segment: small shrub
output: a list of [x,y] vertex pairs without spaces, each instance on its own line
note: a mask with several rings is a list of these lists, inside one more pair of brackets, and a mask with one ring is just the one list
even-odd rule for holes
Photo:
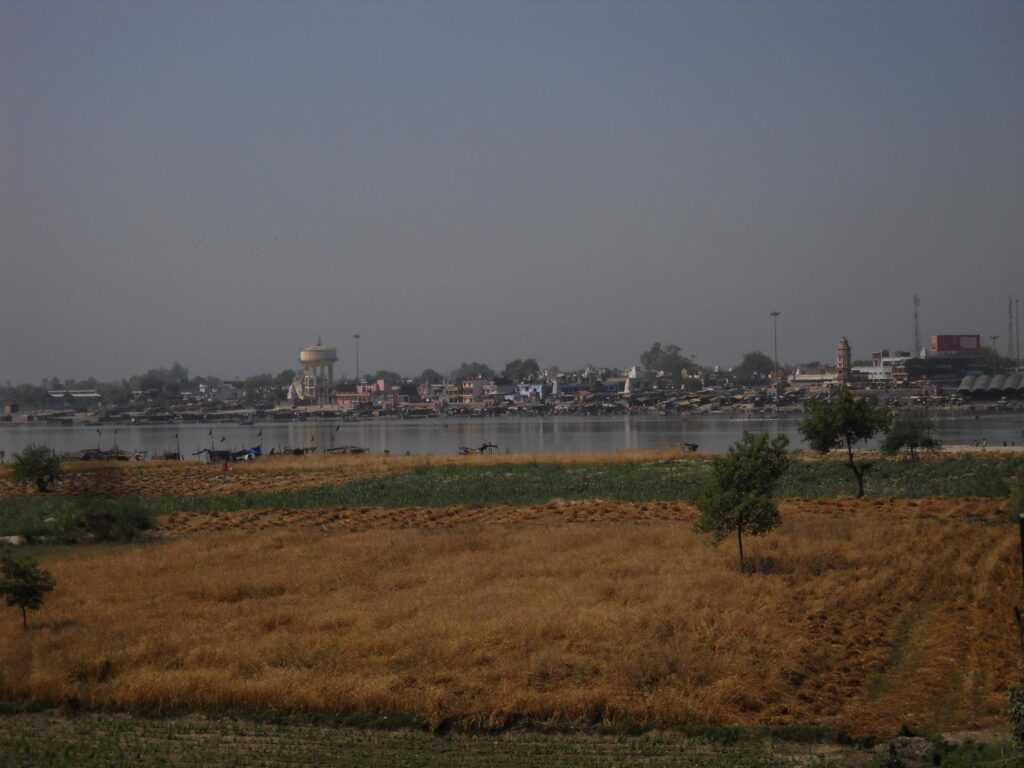
[[30,542],[49,541],[61,543],[72,541],[81,525],[83,513],[79,501],[71,498],[52,495],[42,496],[23,496],[6,498],[0,508],[0,536],[21,536]]
[[38,610],[41,606],[45,595],[54,589],[55,582],[51,574],[47,571],[40,569],[35,561],[30,559],[20,560],[5,556],[0,563],[0,595],[5,596],[8,606],[17,606],[22,610],[23,628],[27,630],[27,610]]
[[1024,747],[1024,692],[1016,688],[1012,688],[1009,693],[1009,707],[1007,715],[1011,730],[1014,743],[1019,747]]
[[105,683],[115,676],[115,668],[113,662],[109,659],[88,660],[83,659],[71,664],[70,677],[79,684],[84,685]]
[[131,541],[142,532],[152,528],[155,513],[139,500],[130,498],[122,499],[70,497],[48,495],[44,497],[18,497],[7,499],[0,507],[0,536],[20,535],[32,542],[45,541],[71,544],[86,539],[100,541]]
[[896,455],[902,450],[906,450],[911,460],[917,460],[919,450],[933,452],[942,446],[936,435],[936,426],[934,420],[925,411],[907,411],[896,416],[882,442],[880,447],[883,454],[888,455]]
[[694,526],[697,532],[710,534],[716,544],[735,531],[737,538],[740,568],[745,571],[742,534],[763,535],[777,527],[781,521],[774,499],[774,492],[778,481],[788,467],[787,438],[780,436],[770,441],[766,433],[756,434],[745,432],[742,439],[732,446],[724,457],[716,460],[712,467],[712,476],[698,502],[701,514]]
[[48,492],[51,486],[60,479],[62,467],[60,458],[54,450],[42,444],[30,444],[22,451],[14,456],[14,478],[16,482],[23,483],[31,482],[35,484],[40,493]]
[[153,514],[133,499],[116,500],[112,499],[97,499],[84,503],[83,527],[98,541],[116,541],[123,542],[133,540],[143,531],[150,529],[153,523]]
[[890,414],[882,410],[875,399],[866,397],[855,398],[845,387],[830,403],[809,403],[810,413],[799,426],[800,433],[812,449],[824,455],[837,448],[845,448],[847,453],[846,465],[854,475],[857,483],[857,499],[864,496],[864,477],[869,468],[867,464],[855,460],[853,446],[861,442],[871,441],[877,434],[888,431],[891,419]]
[[1008,478],[1007,483],[1009,491],[1009,505],[1012,518],[1015,522],[1019,517],[1024,516],[1024,478],[1019,476]]

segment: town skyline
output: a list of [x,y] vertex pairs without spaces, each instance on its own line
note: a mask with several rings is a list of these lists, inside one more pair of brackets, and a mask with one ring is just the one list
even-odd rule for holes
[[[557,362],[543,362],[530,355],[501,361],[464,359],[454,366],[428,366],[414,370],[400,366],[376,365],[371,361],[359,371],[345,369],[345,357],[338,346],[330,344],[330,340],[317,337],[315,346],[331,347],[338,352],[335,381],[339,384],[373,380],[385,374],[384,378],[411,381],[423,379],[425,373],[432,372],[445,379],[458,380],[467,376],[461,370],[482,367],[490,368],[489,377],[502,377],[504,370],[522,363],[535,364],[538,372],[546,377],[558,374],[579,374],[587,370],[628,372],[632,367],[642,371],[652,371],[658,368],[644,365],[643,357],[661,346],[685,360],[685,368],[693,373],[718,371],[728,373],[741,366],[749,357],[759,356],[771,362],[774,355],[772,347],[749,349],[736,360],[728,364],[703,362],[672,341],[655,340],[648,348],[635,353],[635,359],[615,362],[589,362],[576,366],[561,365]],[[0,380],[5,387],[38,386],[53,389],[53,382],[93,382],[107,384],[126,382],[156,371],[169,372],[176,368],[184,370],[192,380],[244,381],[266,376],[279,377],[288,372],[294,374],[301,370],[298,348],[292,362],[276,368],[228,373],[195,369],[176,360],[120,375],[97,374],[60,376],[53,374],[40,376],[33,380],[16,381],[8,377]],[[937,334],[921,335],[922,349],[915,351],[895,345],[883,346],[852,352],[850,358],[856,365],[869,365],[872,357],[881,354],[894,357],[935,357],[930,348]],[[1018,340],[1014,338],[1012,351],[982,334],[953,334],[948,336],[978,336],[981,351],[997,360],[1001,359],[1011,365],[1016,363],[1020,351]],[[811,366],[835,367],[837,362],[835,343],[828,355],[794,361],[780,356],[776,361],[780,369],[788,371]],[[845,335],[835,341],[849,342]]]

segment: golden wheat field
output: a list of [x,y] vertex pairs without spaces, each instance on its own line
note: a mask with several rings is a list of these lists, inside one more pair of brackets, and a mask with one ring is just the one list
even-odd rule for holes
[[165,705],[416,713],[437,724],[449,718],[495,727],[519,716],[550,720],[612,720],[623,717],[646,723],[828,724],[854,734],[893,734],[902,724],[934,730],[1001,726],[1008,687],[1019,675],[1020,654],[1010,608],[1021,600],[1016,529],[992,523],[1006,512],[989,499],[845,500],[782,503],[783,526],[769,536],[746,541],[758,572],[743,574],[736,567],[734,541],[715,547],[692,532],[690,505],[559,501],[539,506],[395,510],[285,510],[165,518],[162,526],[170,542],[80,555],[47,562],[59,585],[25,633],[13,608],[0,613],[0,683],[3,699],[78,700],[98,705]]

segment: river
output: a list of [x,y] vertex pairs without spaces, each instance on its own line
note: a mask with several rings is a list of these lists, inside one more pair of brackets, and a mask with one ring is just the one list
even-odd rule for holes
[[[497,444],[496,453],[534,453],[654,449],[686,443],[696,443],[701,451],[723,452],[747,430],[787,436],[794,449],[803,445],[797,429],[803,416],[793,414],[774,418],[737,418],[727,415],[691,416],[588,416],[451,418],[401,420],[379,419],[348,423],[325,422],[267,423],[248,426],[233,424],[196,424],[117,426],[105,425],[98,434],[95,426],[0,425],[0,446],[10,462],[12,455],[32,443],[43,443],[62,453],[100,447],[107,451],[115,446],[127,451],[145,451],[150,457],[179,448],[186,457],[202,448],[237,449],[262,444],[265,451],[307,447],[327,448],[352,444],[376,453],[387,450],[394,454],[455,454],[461,446],[476,448],[485,443]],[[937,416],[938,437],[947,445],[972,445],[986,441],[989,446],[1024,445],[1024,412],[1014,412]]]

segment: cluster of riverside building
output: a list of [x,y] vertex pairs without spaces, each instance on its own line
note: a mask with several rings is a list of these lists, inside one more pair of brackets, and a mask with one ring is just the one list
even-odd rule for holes
[[805,398],[826,398],[842,387],[874,391],[895,406],[921,404],[955,407],[1018,408],[1024,401],[1024,379],[1018,366],[984,348],[979,334],[935,335],[917,354],[884,350],[872,353],[868,364],[856,365],[846,337],[837,342],[834,363],[802,365],[737,381],[732,371],[694,369],[675,382],[663,371],[643,371],[635,366],[624,370],[590,367],[572,374],[542,370],[524,381],[481,376],[457,380],[391,381],[382,379],[335,382],[336,348],[319,343],[300,349],[300,368],[287,389],[267,387],[256,393],[245,391],[241,383],[204,384],[171,400],[136,391],[129,405],[107,406],[94,390],[51,390],[47,407],[20,414],[18,403],[0,403],[0,421],[38,421],[66,424],[114,422],[155,423],[173,421],[216,421],[242,418],[276,420],[332,417],[465,415],[726,412],[800,410]]
[[[336,349],[319,344],[300,350],[302,368],[286,395],[292,405],[334,406],[347,411],[373,405],[397,407],[402,404],[424,403],[439,406],[512,403],[523,404],[584,399],[595,394],[627,396],[642,400],[644,392],[675,390],[706,392],[736,386],[728,372],[695,370],[685,375],[682,387],[671,387],[664,371],[654,371],[643,377],[637,365],[625,370],[588,367],[580,372],[568,374],[541,371],[530,380],[517,382],[500,378],[473,377],[455,381],[412,382],[366,381],[334,385],[333,365],[337,360]],[[791,371],[780,370],[753,384],[769,398],[778,399],[787,388],[813,389],[826,393],[841,386],[882,389],[917,388],[926,396],[955,395],[987,398],[992,395],[1014,397],[1024,394],[1024,383],[1018,370],[997,371],[991,369],[993,356],[985,353],[979,334],[933,335],[928,346],[915,355],[885,349],[872,353],[869,365],[855,365],[847,338],[838,340],[834,365],[813,364],[797,366]],[[914,377],[915,362],[926,375]]]

